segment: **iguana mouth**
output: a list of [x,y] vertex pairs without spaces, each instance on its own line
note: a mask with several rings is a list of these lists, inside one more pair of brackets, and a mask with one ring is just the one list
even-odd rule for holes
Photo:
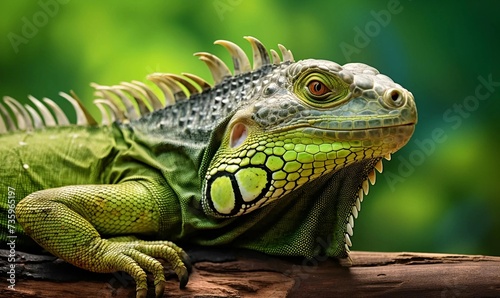
[[[320,137],[336,138],[340,141],[347,141],[354,138],[345,135],[351,133],[356,133],[358,134],[362,132],[370,133],[374,133],[381,132],[385,130],[391,131],[389,130],[402,129],[406,130],[409,129],[414,129],[416,122],[409,122],[397,124],[374,126],[376,127],[354,127],[350,126],[342,127],[329,127],[325,121],[321,123],[308,123],[304,122],[295,124],[292,126],[285,126],[287,125],[280,126],[268,132],[275,133],[279,133],[289,131],[293,129],[299,129],[306,133]],[[349,139],[343,139],[348,137]]]

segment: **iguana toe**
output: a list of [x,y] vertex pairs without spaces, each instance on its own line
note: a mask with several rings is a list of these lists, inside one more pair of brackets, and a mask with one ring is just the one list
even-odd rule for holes
[[180,285],[179,284],[180,289],[181,289],[185,288],[189,280],[189,273],[187,268],[185,267],[180,269],[180,275],[178,272],[178,274]]
[[187,269],[188,273],[191,273],[192,271],[192,263],[190,258],[188,254],[183,251],[179,255]]
[[161,281],[155,282],[155,294],[156,298],[164,297],[163,296],[166,284],[166,283],[167,282],[159,280]]
[[[147,289],[137,289],[136,294],[136,298],[147,298]],[[159,297],[161,296],[156,296]]]

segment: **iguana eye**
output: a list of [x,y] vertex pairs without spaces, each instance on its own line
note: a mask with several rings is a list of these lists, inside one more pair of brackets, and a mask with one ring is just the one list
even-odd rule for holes
[[313,80],[308,83],[308,90],[312,96],[316,96],[321,97],[330,92],[332,91],[326,86],[326,85],[321,82],[317,80]]
[[294,83],[294,90],[298,97],[309,105],[318,108],[330,108],[345,101],[350,96],[349,85],[339,78],[336,74],[316,69],[311,69],[313,70],[306,71],[297,77]]

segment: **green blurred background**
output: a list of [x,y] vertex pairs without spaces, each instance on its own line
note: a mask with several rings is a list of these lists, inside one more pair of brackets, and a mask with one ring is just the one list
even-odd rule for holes
[[[359,218],[356,222],[353,249],[377,251],[416,251],[500,255],[500,189],[497,174],[500,159],[498,130],[500,66],[500,1],[494,1],[417,1],[276,1],[226,0],[204,1],[75,1],[41,0],[37,1],[1,1],[0,10],[0,93],[27,103],[26,94],[55,99],[71,111],[58,92],[73,90],[89,104],[93,96],[89,83],[114,84],[122,81],[145,80],[146,74],[157,71],[177,73],[191,72],[210,79],[208,69],[191,54],[198,51],[210,51],[229,61],[229,57],[223,48],[211,44],[215,39],[227,39],[238,43],[248,52],[249,46],[242,36],[253,35],[272,49],[280,42],[292,50],[296,59],[313,58],[329,59],[341,64],[357,61],[370,64],[413,92],[419,110],[419,122],[413,138],[405,148],[393,156],[393,160],[384,164],[385,170],[366,198]],[[494,81],[485,87],[484,81]]]

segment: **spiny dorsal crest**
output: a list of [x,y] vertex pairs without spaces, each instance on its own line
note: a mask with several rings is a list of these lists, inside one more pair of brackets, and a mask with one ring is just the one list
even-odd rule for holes
[[[108,125],[114,121],[126,122],[137,119],[149,113],[174,104],[178,101],[188,99],[192,96],[209,90],[213,87],[205,80],[193,74],[182,72],[182,76],[168,73],[154,73],[146,77],[160,89],[163,96],[162,101],[150,87],[141,81],[122,82],[118,85],[108,86],[90,83],[95,90],[94,94],[96,98],[94,102],[102,114],[101,125]],[[208,66],[216,86],[228,78],[257,70],[264,66],[284,62],[294,62],[293,54],[279,43],[278,47],[281,53],[282,60],[276,50],[270,49],[270,57],[267,50],[261,42],[254,37],[245,37],[252,47],[253,69],[245,52],[237,45],[227,40],[218,40],[213,43],[223,46],[231,54],[234,70],[232,74],[229,68],[221,59],[214,55],[206,52],[199,52],[194,54]],[[45,98],[41,101],[29,94],[28,97],[35,107],[27,104],[23,105],[13,98],[5,95],[3,100],[7,108],[0,102],[0,134],[11,131],[40,129],[44,127],[65,126],[70,125],[68,118],[59,106],[49,98]],[[61,91],[59,95],[70,102],[76,111],[76,125],[85,126],[99,125],[87,110],[72,90],[69,94]]]

